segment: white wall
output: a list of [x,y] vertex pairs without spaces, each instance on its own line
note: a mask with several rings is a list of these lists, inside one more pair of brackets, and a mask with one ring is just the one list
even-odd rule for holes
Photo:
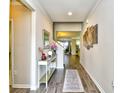
[[97,85],[101,88],[102,92],[105,91],[105,93],[113,93],[112,81],[114,80],[114,75],[113,77],[114,71],[114,37],[114,19],[113,20],[114,16],[113,11],[114,10],[113,5],[113,0],[98,0],[100,1],[97,7],[94,8],[94,9],[88,17],[87,20],[88,18],[89,23],[86,25],[85,23],[83,30],[83,34],[85,31],[87,26],[89,25],[93,25],[98,24],[98,44],[94,45],[90,50],[87,50],[83,45],[83,35],[81,35],[81,54],[80,52],[81,57],[80,61],[81,63],[85,68],[91,76],[95,82],[96,83],[97,81]]
[[1,19],[0,24],[0,44],[1,42],[0,49],[0,76],[1,74],[0,79],[0,93],[9,93],[9,57],[8,52],[9,54],[9,47],[8,49],[9,45],[9,8],[10,0],[0,0],[0,12],[1,10],[0,15],[0,21]]
[[57,31],[81,31],[82,26],[81,28],[82,24],[83,23],[66,23],[62,22],[64,23],[55,23],[54,26],[54,30]]
[[57,68],[60,69],[64,68],[64,64],[63,66],[64,62],[64,49],[60,44],[56,43],[57,47],[57,53],[56,51],[57,57]]

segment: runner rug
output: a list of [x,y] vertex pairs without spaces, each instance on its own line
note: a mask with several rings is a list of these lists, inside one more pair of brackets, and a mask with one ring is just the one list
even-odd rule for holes
[[84,92],[84,88],[81,82],[81,79],[80,78],[77,70],[69,69],[67,69],[65,75],[64,84],[63,88],[63,92]]

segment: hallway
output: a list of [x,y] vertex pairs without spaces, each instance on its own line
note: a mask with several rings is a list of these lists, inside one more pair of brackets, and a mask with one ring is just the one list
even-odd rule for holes
[[12,93],[64,93],[62,92],[64,80],[65,74],[65,70],[68,69],[77,69],[79,73],[81,80],[85,90],[85,93],[100,93],[99,91],[93,82],[90,78],[86,71],[84,69],[80,64],[79,61],[79,57],[77,56],[71,56],[65,55],[64,60],[65,64],[64,69],[57,69],[54,73],[51,79],[50,79],[47,92],[46,92],[45,85],[46,84],[41,84],[40,88],[36,91],[31,91],[28,89],[14,89],[10,92]]
[[[26,0],[16,0],[10,2],[10,18],[13,22],[12,26],[13,36],[9,33],[12,38],[11,38],[14,43],[10,44],[12,47],[11,51],[13,56],[12,65],[10,68],[12,68],[12,74],[9,76],[12,77],[12,84],[9,85],[13,88],[10,88],[11,93],[63,93],[69,92],[69,93],[73,92],[78,93],[78,92],[91,93],[113,93],[114,87],[114,81],[113,74],[114,70],[113,57],[114,59],[113,42],[113,1],[109,0],[92,0],[94,1],[86,0],[78,0],[70,1],[64,0],[60,1],[56,0],[51,1],[47,0],[29,0],[29,2]],[[75,70],[76,74],[70,73],[68,74],[72,77],[66,77],[69,69]],[[66,90],[71,89],[68,91]]]
[[[1,73],[0,82],[0,93],[17,93],[34,93],[30,90],[32,90],[36,93],[62,93],[63,82],[65,86],[65,82],[64,78],[66,75],[65,73],[66,69],[77,69],[81,78],[85,91],[85,93],[102,93],[112,93],[116,92],[119,93],[123,93],[123,77],[121,72],[123,67],[123,55],[122,57],[119,52],[123,52],[124,47],[121,41],[123,40],[123,34],[119,31],[123,31],[123,26],[119,25],[122,24],[123,14],[121,14],[123,9],[123,5],[121,1],[120,2],[114,3],[114,0],[0,0],[0,33],[0,44],[1,42],[0,51],[0,75]],[[45,35],[43,31],[49,32],[47,40],[48,40],[47,45],[52,46],[53,40],[57,44],[59,40],[64,41],[68,40],[73,42],[71,47],[67,48],[66,51],[62,51],[65,49],[61,46],[55,47],[52,48],[53,53],[49,51],[44,51],[44,48],[48,47],[45,42]],[[77,47],[73,47],[75,44],[75,39],[78,39],[80,43],[80,51],[77,51]],[[51,54],[55,53],[51,59],[50,64],[53,64],[50,69],[47,69],[48,62],[47,58],[51,57]],[[45,89],[45,84],[41,85],[39,89],[40,83],[45,83],[39,81],[45,78],[43,77],[46,76],[45,80],[47,91]],[[75,56],[65,56],[64,58],[64,53],[69,54],[76,55],[80,55],[80,59]],[[122,89],[117,89],[120,91],[114,91],[116,87],[121,86],[122,83]],[[118,72],[114,71],[114,66],[118,66],[119,70]],[[51,70],[48,79],[47,77],[47,72]],[[79,37],[75,36],[77,32],[81,36]],[[51,76],[48,87],[47,86],[48,80]],[[74,82],[72,79],[68,78],[68,81]],[[114,9],[115,4],[117,4],[118,8]],[[39,51],[38,52],[39,48],[42,48],[43,52]],[[118,38],[121,40],[115,40],[114,37]],[[120,48],[115,51],[114,52],[114,48]],[[14,33],[10,33],[11,28]],[[119,18],[116,20],[114,20],[114,17]],[[118,64],[114,65],[115,60]],[[116,22],[118,24],[114,25],[114,21]],[[114,33],[114,30],[117,30],[117,33]],[[71,31],[73,34],[69,37]],[[115,9],[118,13],[113,12]],[[15,41],[11,42],[10,38]],[[42,64],[42,60],[43,61],[47,62]],[[12,20],[12,24],[8,22]],[[13,88],[9,89],[10,85]],[[118,42],[116,45],[114,41]],[[113,76],[117,76],[119,78],[116,78]],[[46,55],[49,52],[49,56]],[[78,85],[73,83],[72,85]],[[9,29],[9,24],[11,26]],[[55,52],[57,48],[57,53]],[[116,72],[116,75],[113,73]],[[117,14],[116,16],[113,14]],[[8,46],[12,46],[11,48]],[[51,47],[49,48],[51,51]],[[119,85],[116,83],[120,83]],[[62,64],[65,63],[65,65]],[[64,70],[61,69],[64,68]]]

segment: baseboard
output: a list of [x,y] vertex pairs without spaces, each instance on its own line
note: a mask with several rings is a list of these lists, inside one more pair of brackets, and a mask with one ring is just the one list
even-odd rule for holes
[[55,67],[58,69],[64,69],[64,67]]
[[30,90],[37,90],[38,88],[38,86],[31,86]]
[[100,86],[96,79],[91,75],[89,71],[81,64],[81,66],[83,66],[83,67],[88,74],[95,84],[101,93],[105,93],[104,89]]
[[30,85],[26,84],[13,84],[12,87],[15,88],[30,88]]

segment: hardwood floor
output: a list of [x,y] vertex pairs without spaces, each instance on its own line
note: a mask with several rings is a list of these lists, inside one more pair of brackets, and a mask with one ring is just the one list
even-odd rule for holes
[[11,85],[10,88],[10,93],[30,93],[30,89],[20,88],[11,88]]
[[10,93],[63,93],[62,91],[63,87],[65,72],[66,69],[77,69],[79,73],[81,80],[85,90],[85,93],[100,93],[100,92],[91,79],[87,73],[84,69],[80,64],[79,61],[79,57],[77,56],[70,56],[66,55],[65,58],[64,65],[65,63],[64,67],[66,68],[62,69],[57,69],[54,73],[54,74],[50,80],[48,85],[48,89],[45,89],[45,84],[41,84],[40,88],[36,91],[29,91],[29,89],[25,90],[27,89],[13,89],[13,92]]

